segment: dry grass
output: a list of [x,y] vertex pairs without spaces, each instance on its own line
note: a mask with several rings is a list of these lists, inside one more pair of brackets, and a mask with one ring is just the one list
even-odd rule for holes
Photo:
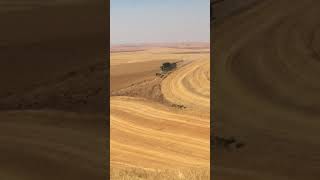
[[111,168],[110,174],[111,180],[209,180],[210,178],[210,172],[209,168],[188,168],[176,170],[171,170],[167,169],[163,170],[148,170],[140,168],[127,168],[121,169],[115,168]]

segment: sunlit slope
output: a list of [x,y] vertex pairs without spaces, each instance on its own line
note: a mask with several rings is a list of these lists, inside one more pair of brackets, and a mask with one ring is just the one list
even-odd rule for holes
[[209,138],[210,131],[208,118],[203,117],[196,117],[187,113],[177,112],[172,112],[168,107],[141,99],[137,98],[123,97],[111,97],[111,163],[116,163],[150,168],[165,167],[209,167]]
[[[133,65],[126,71],[118,72],[118,74],[123,73],[122,77],[134,77],[134,75],[143,72],[148,72],[154,70],[153,74],[149,79],[161,77],[154,76],[160,69],[158,68],[162,62],[174,62],[183,60],[183,63],[178,63],[178,68],[171,73],[164,79],[159,81],[159,85],[165,102],[156,100],[146,99],[147,97],[131,92],[136,97],[128,97],[127,95],[111,97],[111,164],[113,168],[126,167],[134,167],[150,169],[165,169],[170,168],[174,169],[185,168],[203,168],[208,169],[210,161],[210,116],[209,112],[210,88],[210,73],[209,48],[149,48],[142,51],[121,51],[114,53],[111,57],[111,67],[122,67],[124,70],[128,63]],[[178,108],[170,105],[182,105],[187,108]],[[144,88],[150,88],[151,83]],[[146,91],[142,93],[154,93]],[[152,67],[148,65],[152,62]],[[120,82],[114,80],[115,83]]]
[[162,92],[167,100],[173,103],[181,104],[189,108],[195,109],[199,111],[205,111],[209,113],[210,109],[210,65],[209,56],[207,58],[195,61],[170,74],[162,83]]

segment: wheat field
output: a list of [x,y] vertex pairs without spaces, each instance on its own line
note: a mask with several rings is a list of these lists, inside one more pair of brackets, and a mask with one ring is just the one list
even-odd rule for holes
[[[131,87],[122,89],[113,89],[113,92],[127,92],[123,94],[111,95],[110,106],[111,132],[110,136],[111,156],[111,179],[193,179],[209,179],[210,151],[210,64],[208,47],[204,48],[164,47],[149,47],[143,50],[118,52],[111,54],[111,79],[115,86],[121,81],[115,78],[132,77],[139,76],[135,74],[145,73],[145,75],[139,75],[140,80],[130,79]],[[163,61],[175,62],[181,60],[184,62],[178,68],[163,78],[155,76],[155,73],[159,71],[159,67]],[[115,75],[112,70],[112,67],[117,67],[119,75]],[[122,71],[119,70],[121,66],[124,67]],[[136,64],[139,69],[134,69]],[[151,75],[147,73],[151,71]]]
[[210,179],[210,170],[205,168],[201,169],[194,168],[175,170],[171,170],[167,169],[163,170],[149,170],[138,168],[127,168],[125,169],[111,169],[110,174],[111,179],[126,180],[206,180]]

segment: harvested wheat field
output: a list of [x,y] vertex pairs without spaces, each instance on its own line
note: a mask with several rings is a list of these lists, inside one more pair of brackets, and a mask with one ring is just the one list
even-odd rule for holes
[[[110,72],[111,94],[110,107],[111,134],[110,138],[111,154],[111,179],[209,179],[210,139],[210,71],[209,48],[207,44],[193,43],[189,44],[149,45],[140,45],[135,48],[131,47],[129,51],[123,47],[119,50],[115,48],[111,50],[111,63]],[[163,62],[178,62],[176,69],[162,76],[156,76]]]
[[[300,180],[304,179],[315,180],[320,179],[320,112],[320,98],[319,94],[320,86],[319,76],[320,72],[320,30],[319,26],[320,6],[320,1],[314,0],[259,0],[248,4],[228,15],[219,16],[225,6],[216,4],[216,8],[222,7],[216,11],[216,21],[213,25],[214,35],[213,41],[215,50],[213,55],[214,69],[214,97],[215,103],[213,132],[217,135],[217,139],[226,143],[218,143],[214,148],[214,178],[224,180],[265,180]],[[242,149],[234,147],[231,140],[242,141]],[[239,0],[239,4],[245,1]]]

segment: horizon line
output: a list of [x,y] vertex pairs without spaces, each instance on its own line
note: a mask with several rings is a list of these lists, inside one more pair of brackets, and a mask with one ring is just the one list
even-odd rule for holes
[[138,45],[153,44],[182,44],[195,43],[199,43],[210,44],[210,41],[178,41],[176,42],[136,42],[120,43],[111,43],[110,41],[110,47],[112,46],[127,45]]

